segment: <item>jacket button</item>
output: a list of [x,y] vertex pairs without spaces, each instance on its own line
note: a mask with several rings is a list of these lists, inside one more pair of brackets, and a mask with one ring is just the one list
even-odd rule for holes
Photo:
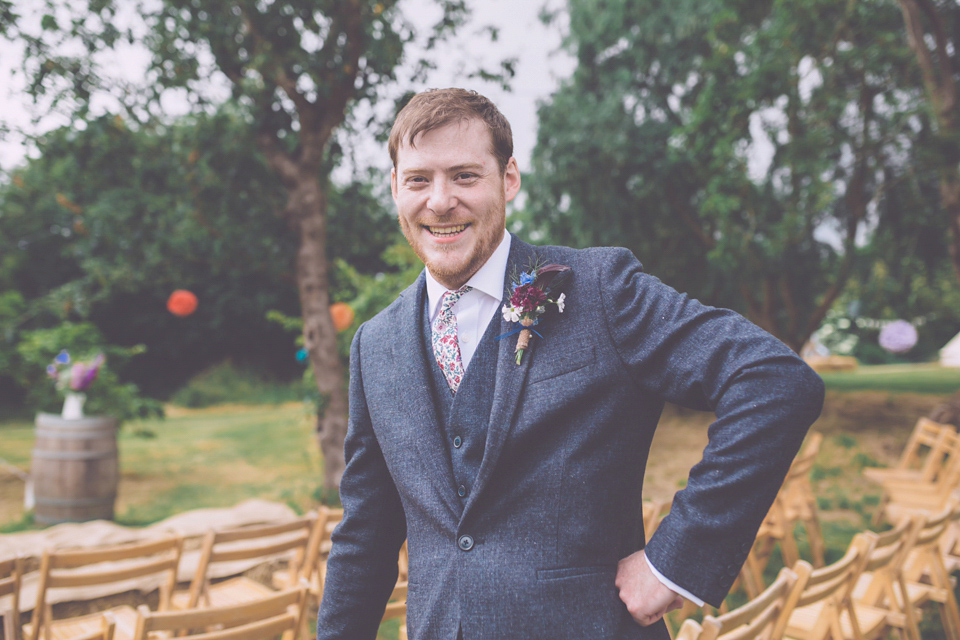
[[455,438],[454,436],[453,443],[455,448],[460,448],[462,445],[462,439],[460,436],[456,436]]
[[458,540],[458,544],[459,548],[463,551],[470,551],[474,545],[474,541],[472,537],[468,535],[462,535]]

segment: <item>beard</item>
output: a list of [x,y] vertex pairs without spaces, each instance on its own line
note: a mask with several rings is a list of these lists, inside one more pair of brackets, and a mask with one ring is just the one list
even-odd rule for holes
[[502,192],[497,201],[470,224],[475,234],[474,242],[468,246],[428,246],[424,243],[420,242],[416,234],[420,231],[420,223],[411,223],[399,215],[400,228],[415,253],[436,280],[449,288],[456,289],[463,285],[483,266],[499,245],[505,232],[505,201]]

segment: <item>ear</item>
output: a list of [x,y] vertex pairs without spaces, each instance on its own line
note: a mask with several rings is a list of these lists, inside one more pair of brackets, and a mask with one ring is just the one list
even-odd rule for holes
[[509,202],[513,200],[519,191],[521,184],[521,175],[515,158],[511,157],[508,161],[503,178],[505,202]]
[[397,203],[398,195],[398,190],[396,169],[395,167],[391,169],[391,191],[394,202]]

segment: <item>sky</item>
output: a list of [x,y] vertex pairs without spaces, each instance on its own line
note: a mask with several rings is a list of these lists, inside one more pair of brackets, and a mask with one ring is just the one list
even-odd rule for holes
[[[475,89],[492,99],[511,122],[515,141],[515,155],[522,170],[529,170],[529,159],[535,142],[537,125],[536,113],[537,101],[548,97],[561,79],[572,73],[575,64],[569,56],[560,52],[560,30],[557,26],[545,27],[537,17],[545,2],[555,5],[563,0],[472,0],[473,19],[437,53],[438,67],[418,90],[430,87],[459,86]],[[28,98],[24,95],[22,79],[10,74],[19,54],[18,44],[0,41],[0,120],[23,128],[31,125]],[[516,73],[509,92],[493,84],[464,79],[461,69],[481,61],[492,67],[497,61],[511,57],[517,58]],[[0,171],[8,172],[23,163],[27,150],[19,136],[7,135],[0,139]],[[419,26],[424,26],[440,14],[432,0],[404,0],[404,14]],[[146,55],[134,46],[120,55],[112,69],[134,80],[146,62]],[[365,150],[357,156],[373,165],[381,165],[387,152],[371,140],[359,142]],[[496,43],[480,33],[483,25],[494,25],[500,32]],[[64,124],[64,119],[48,118],[41,125],[41,130]],[[170,105],[170,112],[177,108],[176,103]]]

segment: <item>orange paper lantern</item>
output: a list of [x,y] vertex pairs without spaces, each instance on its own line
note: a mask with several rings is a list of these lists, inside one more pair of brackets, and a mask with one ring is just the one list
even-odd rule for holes
[[343,302],[337,302],[331,305],[330,310],[335,329],[338,331],[342,331],[348,328],[352,325],[354,318],[354,312],[350,306]]
[[173,314],[181,317],[190,315],[195,311],[198,305],[198,301],[196,295],[187,290],[179,289],[172,292],[167,301],[167,309]]

